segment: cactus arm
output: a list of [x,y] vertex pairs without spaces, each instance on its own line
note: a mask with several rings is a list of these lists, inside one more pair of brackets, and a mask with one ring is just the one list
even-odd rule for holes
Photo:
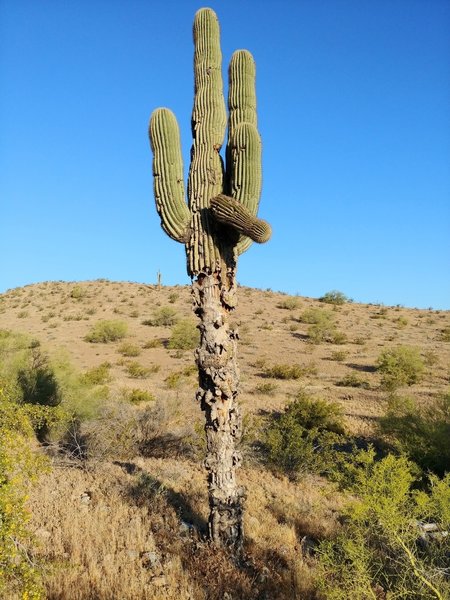
[[[229,195],[246,206],[253,215],[257,214],[262,185],[261,162],[261,142],[257,127],[255,80],[256,74],[254,58],[248,50],[239,50],[233,53],[229,68],[229,92],[228,96],[229,118],[229,134],[227,154],[227,164],[228,186]],[[247,250],[251,243],[251,239],[241,234],[236,246],[236,251],[238,255]]]
[[161,219],[161,225],[164,231],[173,239],[179,242],[185,242],[187,238],[190,219],[190,213],[185,200],[183,177],[183,167],[179,129],[175,117],[171,111],[163,107],[154,111],[151,117],[149,127],[149,134],[153,157],[154,193],[157,211]]
[[[241,203],[254,217],[257,213],[261,191],[262,180],[261,167],[261,142],[259,134],[256,128],[253,124],[243,123],[236,126],[232,139],[230,140],[231,176],[231,185],[230,194],[236,201]],[[236,250],[238,255],[247,250],[251,243],[251,239],[244,235],[241,235],[236,246]]]
[[210,203],[210,209],[215,219],[221,223],[232,227],[237,231],[241,233],[257,243],[265,243],[271,238],[271,227],[267,222],[254,216],[244,205],[232,198],[222,194],[212,199]]
[[256,72],[254,59],[250,52],[246,50],[238,50],[233,53],[230,63],[228,72],[229,82],[228,104],[229,112],[229,135],[232,136],[235,128],[241,123],[250,123],[257,127],[256,99],[255,82]]

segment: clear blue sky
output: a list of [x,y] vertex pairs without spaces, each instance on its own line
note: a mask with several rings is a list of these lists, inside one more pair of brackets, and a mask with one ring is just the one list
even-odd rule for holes
[[[450,309],[450,2],[446,0],[225,0],[209,2],[221,22],[224,74],[233,49],[248,48],[256,58],[259,125],[263,141],[263,191],[259,215],[272,223],[273,239],[264,246],[253,245],[239,260],[238,281],[245,285],[316,297],[335,288],[357,301]],[[187,175],[193,90],[191,26],[195,11],[203,5],[189,0],[0,0],[0,290],[45,280],[80,280],[104,278],[155,283],[158,269],[165,284],[190,283],[185,270],[184,248],[163,234],[154,206],[147,126],[150,113],[158,106],[168,106],[176,113],[180,123]]]

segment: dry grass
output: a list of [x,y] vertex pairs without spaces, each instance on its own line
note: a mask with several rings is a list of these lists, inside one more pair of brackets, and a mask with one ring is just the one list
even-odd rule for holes
[[[86,468],[55,466],[33,491],[29,504],[40,559],[45,566],[45,584],[49,600],[135,600],[173,598],[199,600],[314,599],[314,542],[330,535],[338,525],[336,516],[341,500],[331,486],[318,477],[308,477],[296,483],[275,475],[248,459],[239,477],[247,489],[245,524],[246,560],[237,567],[224,553],[212,549],[204,540],[208,509],[204,474],[197,449],[189,444],[203,418],[196,403],[192,351],[178,352],[167,348],[172,329],[170,325],[142,326],[141,321],[154,318],[157,308],[171,306],[180,319],[192,318],[189,287],[163,287],[102,281],[76,283],[49,282],[12,290],[0,296],[0,328],[23,332],[38,340],[51,355],[65,350],[81,373],[108,362],[108,386],[115,401],[128,395],[123,390],[142,389],[157,400],[126,406],[126,416],[138,422],[149,406],[155,405],[155,417],[126,450],[112,444],[107,454],[96,454]],[[342,404],[348,428],[357,435],[370,436],[385,406],[385,394],[374,366],[382,349],[403,344],[419,347],[428,365],[424,379],[407,390],[424,403],[449,387],[450,345],[441,334],[450,327],[450,312],[349,304],[330,309],[337,330],[346,332],[347,342],[339,347],[327,343],[311,344],[308,339],[308,324],[300,318],[308,309],[325,310],[318,300],[297,297],[292,301],[284,294],[241,288],[236,318],[244,343],[240,345],[241,399],[244,414],[256,417],[263,412],[282,409],[290,395],[304,388],[307,392]],[[129,325],[126,339],[108,344],[92,344],[83,340],[98,320],[123,320]],[[126,346],[140,349],[139,364],[154,371],[144,379],[130,379],[118,352]],[[295,379],[279,379],[267,389],[264,368],[275,365],[315,365]],[[174,374],[181,374],[178,385],[171,387],[166,382]],[[343,382],[366,381],[366,387],[343,386]]]

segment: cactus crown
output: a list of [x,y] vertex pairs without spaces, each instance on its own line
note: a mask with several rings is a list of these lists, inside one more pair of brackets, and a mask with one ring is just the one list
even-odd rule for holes
[[270,238],[270,225],[256,218],[261,190],[261,142],[257,127],[255,83],[255,64],[252,56],[246,49],[234,52],[229,66],[228,121],[228,134],[225,169],[220,152],[225,136],[227,120],[223,90],[219,24],[215,11],[204,7],[196,13],[193,27],[195,51],[194,56],[195,95],[192,116],[192,129],[193,141],[188,181],[188,203],[186,203],[183,179],[183,166],[179,130],[175,115],[167,108],[156,109],[150,118],[149,133],[153,157],[154,192],[157,210],[164,230],[171,238],[186,245],[188,274],[193,277],[202,273],[209,274],[219,270],[234,271],[237,255],[245,251],[253,240],[260,243]]

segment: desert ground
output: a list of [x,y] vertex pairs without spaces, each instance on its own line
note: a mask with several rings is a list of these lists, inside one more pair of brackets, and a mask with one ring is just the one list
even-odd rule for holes
[[[418,348],[427,368],[422,379],[406,389],[423,406],[448,390],[450,377],[450,346],[443,333],[450,329],[450,312],[347,302],[337,305],[274,291],[239,287],[239,306],[233,316],[239,329],[240,401],[244,417],[244,465],[239,478],[247,490],[245,521],[245,561],[237,566],[224,552],[210,547],[205,538],[208,511],[207,492],[203,467],[202,413],[194,398],[197,384],[193,350],[169,347],[175,320],[196,320],[191,309],[190,286],[163,286],[99,280],[83,282],[45,282],[10,290],[0,296],[0,329],[20,333],[40,342],[40,347],[52,360],[69,365],[72,373],[85,374],[108,362],[108,377],[80,425],[79,443],[89,440],[85,458],[61,453],[48,444],[51,467],[30,490],[28,505],[36,559],[43,564],[46,597],[54,600],[199,599],[316,598],[314,545],[338,529],[342,497],[335,487],[319,474],[304,473],[295,480],[266,466],[257,458],[258,425],[265,419],[281,411],[299,391],[341,405],[347,430],[358,440],[378,440],[378,418],[386,412],[387,393],[382,387],[376,361],[384,349],[403,345]],[[103,320],[123,321],[127,326],[125,338],[107,343],[86,341],[96,323]],[[316,311],[326,311],[330,329],[312,343],[310,317]],[[281,379],[272,375],[283,366],[298,366],[298,378]],[[170,325],[156,324],[163,308],[174,319]],[[129,400],[137,390],[148,393],[135,402]]]

